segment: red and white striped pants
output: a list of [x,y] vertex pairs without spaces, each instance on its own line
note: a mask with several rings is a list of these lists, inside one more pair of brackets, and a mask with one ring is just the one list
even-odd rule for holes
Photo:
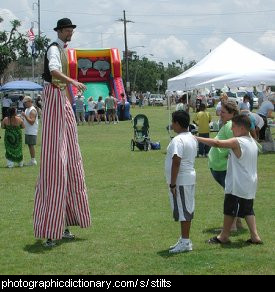
[[91,222],[90,213],[85,182],[83,165],[78,142],[76,120],[71,105],[64,91],[47,84],[44,88],[43,96],[42,129],[41,156],[40,174],[38,180],[35,193],[34,218],[34,233],[36,238],[40,238],[61,239],[65,226],[79,226],[83,228],[90,226]]

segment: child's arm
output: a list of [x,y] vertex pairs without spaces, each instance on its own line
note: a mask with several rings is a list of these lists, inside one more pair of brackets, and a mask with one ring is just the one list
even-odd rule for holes
[[181,158],[176,155],[174,155],[172,159],[171,176],[170,189],[174,196],[175,194],[176,196],[176,182],[180,166]]
[[206,144],[212,147],[223,148],[227,148],[232,149],[237,158],[240,158],[241,154],[241,151],[240,146],[238,141],[235,137],[225,140],[221,140],[209,138],[204,138],[195,136],[195,137],[198,141],[199,142]]

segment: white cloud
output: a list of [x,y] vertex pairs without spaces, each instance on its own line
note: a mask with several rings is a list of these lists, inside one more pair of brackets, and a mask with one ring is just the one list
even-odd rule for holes
[[267,31],[259,38],[259,42],[265,46],[270,47],[272,47],[273,50],[275,47],[275,30],[269,30]]
[[240,7],[243,7],[248,9],[251,10],[251,8],[256,7],[254,6],[261,4],[259,3],[264,1],[258,0],[234,0],[234,3]]
[[15,20],[13,19],[17,19],[17,18],[10,10],[6,9],[4,9],[0,8],[0,15],[4,21],[3,20],[0,24],[0,29],[3,30],[8,30],[6,31],[10,30],[11,26],[10,21]]
[[158,39],[156,38],[151,40],[149,47],[149,51],[158,59],[158,58],[165,63],[169,60],[174,59],[172,60],[180,59],[184,58],[184,60],[189,60],[193,58],[194,58],[195,54],[194,53],[190,47],[187,41],[178,39],[174,36],[171,36],[167,38]]
[[202,47],[202,49],[203,47],[205,51],[207,54],[210,50],[212,51],[214,49],[224,41],[224,40],[219,37],[213,36],[212,36],[208,38],[203,38],[200,42],[200,43]]
[[[77,26],[76,32],[73,37],[71,47],[85,47],[89,48],[102,47],[116,47],[122,52],[124,48],[123,23],[116,20],[123,18],[123,10],[125,10],[127,19],[135,22],[127,24],[128,48],[135,47],[137,52],[140,56],[144,54],[155,54],[155,61],[162,61],[171,62],[182,57],[198,61],[228,37],[230,37],[254,50],[260,51],[275,60],[275,54],[273,36],[270,32],[275,31],[275,24],[273,20],[275,15],[275,0],[225,0],[221,1],[213,0],[204,1],[200,0],[189,1],[185,0],[111,0],[83,0],[79,1],[71,0],[57,0],[53,1],[41,1],[41,31],[53,40],[57,37],[53,29],[58,19],[68,16]],[[22,30],[26,31],[30,26],[32,21],[37,21],[37,7],[33,10],[34,0],[19,0],[15,1],[1,0],[0,15],[6,20],[0,25],[0,29],[9,25],[9,20],[18,19],[22,22]],[[37,24],[35,23],[35,32],[37,32]],[[137,46],[146,46],[143,49]]]

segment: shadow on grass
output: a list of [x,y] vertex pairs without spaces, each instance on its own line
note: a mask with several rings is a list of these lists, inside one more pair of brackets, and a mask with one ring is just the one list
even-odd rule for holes
[[225,249],[239,249],[246,248],[251,246],[251,244],[249,244],[245,241],[247,240],[238,239],[240,240],[236,241],[226,244],[221,244],[220,246]]
[[26,245],[23,250],[30,253],[35,253],[39,254],[39,253],[43,254],[55,249],[64,244],[71,244],[77,242],[85,241],[87,239],[78,238],[76,238],[72,240],[68,239],[57,240],[56,242],[56,246],[52,247],[45,247],[44,245],[45,241],[39,240],[38,240],[33,244]]
[[[222,230],[222,228],[220,227],[216,227],[212,228],[208,228],[203,230],[202,233],[207,234],[211,234],[218,235]],[[242,229],[238,229],[238,231],[233,231],[231,232],[230,237],[234,237],[240,235],[248,233],[248,230],[245,228],[240,228]]]
[[180,254],[191,254],[194,252],[189,252],[173,253],[169,253],[169,249],[165,249],[167,250],[164,250],[157,252],[158,255],[164,258],[170,258],[176,256]]
[[[205,242],[205,250],[211,249],[211,248],[216,246],[217,248],[230,249],[238,249],[247,248],[251,246],[251,244],[249,244],[245,241],[247,240],[240,239],[236,241],[235,241],[225,244],[211,244],[207,243],[207,239]],[[186,252],[171,254],[167,248],[166,250],[164,250],[157,252],[158,255],[164,258],[170,258],[176,256],[180,254],[188,254],[192,255],[194,253],[194,249],[192,252]]]
[[177,254],[173,254],[169,253],[169,251],[170,250],[167,249],[157,252],[158,255],[164,258],[169,258],[174,256]]

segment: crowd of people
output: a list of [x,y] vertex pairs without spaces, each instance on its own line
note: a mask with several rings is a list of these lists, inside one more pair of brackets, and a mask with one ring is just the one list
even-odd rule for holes
[[[35,190],[35,197],[33,217],[34,237],[45,240],[45,247],[52,247],[56,245],[56,240],[71,239],[75,237],[69,230],[69,226],[79,226],[84,229],[91,225],[91,217],[82,158],[77,138],[77,124],[84,123],[85,112],[88,112],[88,123],[92,125],[96,119],[99,124],[102,120],[115,123],[118,121],[116,111],[118,105],[111,92],[104,102],[101,96],[96,103],[91,95],[88,99],[88,105],[85,109],[82,93],[86,90],[86,85],[71,78],[67,71],[66,44],[70,41],[76,26],[67,18],[59,19],[54,29],[57,33],[57,41],[50,44],[45,55],[42,126],[40,168]],[[224,207],[224,224],[220,234],[208,240],[209,244],[224,244],[229,242],[230,231],[242,228],[242,222],[236,218],[245,218],[250,231],[249,244],[261,244],[262,240],[258,234],[253,207],[257,184],[257,167],[258,147],[250,134],[253,120],[245,98],[239,109],[235,102],[228,100],[227,95],[223,94],[215,112],[220,116],[220,126],[215,139],[209,138],[211,116],[203,99],[196,107],[196,114],[194,120],[198,127],[198,136],[193,136],[189,130],[190,123],[189,106],[186,95],[178,100],[176,111],[172,115],[172,127],[177,136],[172,139],[168,146],[165,162],[166,181],[168,185],[170,201],[174,219],[180,222],[181,235],[177,243],[169,248],[170,254],[193,250],[190,238],[190,230],[195,208],[195,187],[196,183],[195,158],[199,155],[208,157],[210,170],[213,177],[225,192]],[[25,96],[20,104],[21,116],[16,115],[16,110],[7,103],[3,103],[4,118],[1,124],[5,131],[5,141],[7,164],[11,168],[16,163],[23,167],[22,131],[25,127],[25,144],[28,144],[31,160],[29,165],[36,165],[35,149],[38,127],[38,112],[31,97]],[[258,125],[259,138],[265,123],[264,117],[268,117],[274,109],[274,97],[272,94],[269,101],[264,101],[258,111]],[[78,91],[74,106],[72,106],[73,97],[67,88],[74,85]],[[122,95],[121,107],[125,105],[127,99]],[[140,95],[140,106],[143,107],[143,100]],[[132,102],[137,101],[132,95]]]
[[73,108],[76,117],[77,125],[83,124],[87,121],[89,125],[93,125],[95,121],[99,124],[103,121],[110,124],[111,123],[116,124],[120,122],[118,121],[124,120],[129,118],[125,113],[127,100],[124,94],[125,93],[121,93],[121,100],[119,101],[113,96],[111,91],[104,101],[102,96],[98,96],[98,101],[95,101],[93,96],[90,96],[87,100],[87,104],[85,104],[84,97],[80,91],[74,99]]

